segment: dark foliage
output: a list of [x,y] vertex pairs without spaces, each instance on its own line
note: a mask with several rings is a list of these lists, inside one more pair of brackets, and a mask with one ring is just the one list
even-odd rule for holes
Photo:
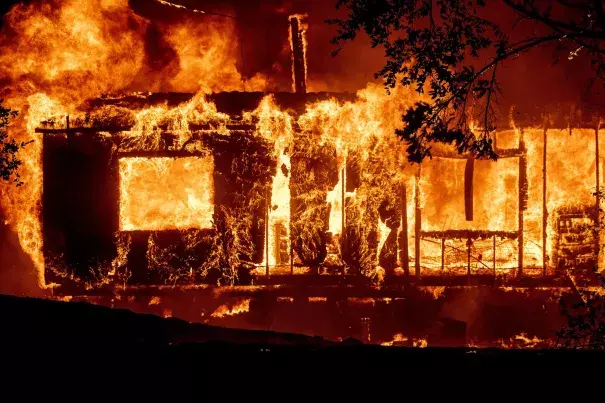
[[[575,348],[605,350],[605,277],[599,272],[598,267],[583,269],[578,267],[567,274],[573,278],[574,284],[582,283],[597,284],[591,289],[576,289],[578,298],[574,303],[563,297],[560,301],[561,312],[566,319],[566,325],[557,333],[558,345],[564,348]],[[587,225],[585,229],[591,232],[594,239],[600,239],[600,235],[605,229],[605,211],[602,206],[605,195],[605,188],[601,187],[594,192],[594,196],[599,198],[601,205],[596,212],[598,219],[595,223]],[[602,247],[600,240],[596,252],[597,256]]]
[[588,293],[583,293],[584,299],[580,302],[570,306],[563,298],[560,302],[562,312],[567,320],[566,325],[557,333],[558,345],[563,348],[577,348],[586,349],[605,350],[605,298],[595,291]]
[[[361,30],[369,36],[372,46],[384,48],[387,61],[383,68],[375,74],[376,78],[384,78],[387,89],[400,84],[428,94],[432,102],[418,102],[402,115],[406,127],[396,132],[406,142],[409,161],[418,162],[431,155],[431,142],[453,144],[460,153],[470,153],[479,158],[496,158],[492,145],[491,133],[496,129],[498,96],[500,92],[498,72],[503,63],[539,46],[555,43],[557,51],[563,51],[572,59],[581,51],[588,56],[595,74],[591,82],[605,79],[605,4],[600,0],[344,0],[338,0],[335,7],[347,9],[348,17],[342,20],[328,20],[339,29],[333,43],[339,46],[333,54],[338,54],[346,42],[354,40]],[[507,7],[518,15],[518,21],[511,27],[500,26],[497,20],[485,17],[487,8],[494,5]],[[505,28],[512,32],[516,24],[525,19],[536,24],[536,29],[522,39],[513,41]]]
[[7,109],[2,106],[2,100],[0,100],[0,178],[6,181],[12,181],[18,186],[22,185],[19,175],[17,171],[22,162],[17,158],[17,154],[20,149],[24,147],[27,143],[23,142],[19,143],[14,140],[8,138],[7,128],[11,119],[17,117],[17,112]]

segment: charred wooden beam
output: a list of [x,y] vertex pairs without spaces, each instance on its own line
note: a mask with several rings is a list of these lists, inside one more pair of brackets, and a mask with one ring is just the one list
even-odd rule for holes
[[547,229],[548,216],[547,203],[547,134],[548,130],[546,124],[543,133],[543,167],[542,171],[543,175],[542,180],[543,189],[542,196],[543,200],[542,201],[542,247],[543,275],[547,275],[547,251],[546,247]]
[[523,262],[524,240],[524,212],[527,207],[527,195],[528,191],[527,172],[527,158],[525,154],[524,132],[521,128],[519,142],[520,148],[523,152],[519,159],[519,187],[518,194],[519,198],[518,207],[518,269],[517,276],[523,276]]
[[[111,133],[128,132],[132,130],[132,126],[109,126],[87,127],[70,127],[68,118],[65,128],[36,128],[34,132],[44,134],[56,134],[79,133],[85,134],[88,133],[94,133],[107,132]],[[256,126],[252,124],[232,123],[228,123],[223,125],[207,123],[203,124],[197,124],[189,123],[189,131],[216,131],[223,127],[231,131],[235,130],[246,131],[252,131],[256,129]],[[157,127],[165,132],[170,132],[167,125],[161,125]]]
[[600,242],[600,183],[599,156],[599,134],[600,124],[595,129],[595,154],[596,176],[595,206],[595,223],[594,228],[596,229],[595,238],[595,261],[596,272],[599,272],[599,264]]
[[135,158],[133,157],[147,158],[166,157],[166,158],[189,157],[201,157],[209,155],[207,152],[199,151],[173,150],[161,150],[159,151],[126,151],[117,153],[118,158]]
[[399,241],[400,259],[405,277],[409,276],[409,259],[408,236],[407,206],[407,190],[404,182],[402,186],[401,202],[402,204],[402,228]]
[[441,269],[443,272],[444,268],[444,264],[445,250],[445,238],[442,238],[441,241]]
[[421,213],[419,191],[419,185],[421,170],[421,166],[419,165],[416,173],[415,182],[415,252],[415,275],[418,279],[420,276],[420,250],[421,228]]
[[270,198],[270,191],[268,187],[266,187],[265,192],[265,237],[264,241],[265,247],[265,263],[266,275],[269,276],[269,212],[271,207]]
[[466,245],[467,245],[467,277],[469,282],[470,282],[471,270],[471,248],[473,243],[471,238],[468,238]]
[[[467,160],[473,156],[472,154],[468,153],[459,154],[455,149],[449,150],[444,150],[442,149],[440,150],[431,151],[431,157],[436,158],[444,158],[461,160],[462,159]],[[506,158],[516,158],[520,156],[523,152],[518,148],[512,148],[510,149],[500,149],[496,150],[499,159]]]
[[346,183],[347,180],[346,175],[346,162],[342,168],[341,201],[341,238],[340,242],[341,248],[341,258],[344,259],[347,252],[346,249],[347,245],[346,238],[346,207],[345,209]]
[[494,234],[493,239],[493,272],[494,278],[496,275],[496,237]]
[[307,90],[306,85],[306,75],[305,44],[304,39],[305,32],[299,16],[290,16],[290,33],[291,39],[293,79],[294,80],[293,87],[295,92],[299,94],[305,94]]
[[465,216],[467,221],[473,221],[474,217],[473,216],[473,188],[474,166],[474,159],[475,158],[471,157],[466,160],[464,183],[465,205]]
[[420,231],[420,236],[423,238],[430,238],[438,240],[443,239],[488,239],[496,236],[501,238],[512,239],[518,238],[518,231],[505,231],[471,230],[446,230],[444,231]]

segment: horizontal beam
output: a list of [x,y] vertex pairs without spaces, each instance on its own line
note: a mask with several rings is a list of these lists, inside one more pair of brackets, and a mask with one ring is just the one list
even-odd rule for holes
[[516,239],[519,235],[518,231],[500,231],[478,230],[447,230],[443,231],[420,231],[420,238],[445,239],[488,239],[494,236],[501,238]]
[[115,133],[126,131],[130,131],[132,129],[129,127],[102,127],[98,128],[88,127],[84,127],[70,128],[69,130],[65,128],[52,129],[48,128],[36,128],[35,131],[36,133],[47,134],[58,134],[81,133],[89,133],[94,134],[102,132],[106,132]]
[[174,150],[175,151],[165,150],[160,151],[134,151],[118,152],[117,155],[118,158],[148,158],[167,157],[171,158],[186,157],[203,157],[208,156],[208,152],[200,151]]

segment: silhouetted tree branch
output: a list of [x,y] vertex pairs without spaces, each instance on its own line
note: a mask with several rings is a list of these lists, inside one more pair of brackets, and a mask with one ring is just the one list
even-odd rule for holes
[[[583,51],[588,55],[595,74],[595,80],[602,80],[605,69],[605,14],[603,2],[599,0],[558,1],[529,0],[337,0],[336,7],[348,10],[348,18],[326,21],[338,27],[332,42],[337,45],[334,55],[338,54],[346,43],[355,39],[361,30],[369,36],[372,47],[384,47],[387,61],[374,76],[384,79],[387,90],[398,85],[409,86],[422,93],[427,91],[431,102],[418,102],[403,114],[404,128],[396,132],[406,142],[409,161],[418,162],[431,155],[431,144],[435,142],[454,144],[459,153],[471,153],[477,157],[495,159],[491,135],[496,128],[497,110],[494,106],[498,101],[499,88],[498,77],[499,66],[506,61],[547,43],[556,43],[559,48],[566,46],[570,60]],[[533,21],[541,27],[540,34],[534,34],[513,43],[498,22],[482,17],[482,10],[496,2],[520,15],[512,29],[522,21]],[[553,18],[553,6],[558,7],[559,15],[564,15],[566,20]]]

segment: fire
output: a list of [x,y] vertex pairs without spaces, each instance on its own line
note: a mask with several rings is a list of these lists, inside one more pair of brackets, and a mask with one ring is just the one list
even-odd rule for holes
[[398,333],[393,336],[393,340],[388,342],[382,342],[381,345],[384,346],[409,346],[417,348],[425,348],[429,345],[425,338],[420,338],[416,339],[414,338],[410,339],[401,333]]
[[379,238],[377,250],[377,256],[380,256],[380,252],[381,252],[388,237],[390,232],[391,232],[390,228],[380,219],[379,218],[378,224],[378,228]]
[[[19,154],[24,163],[20,173],[25,185],[18,189],[2,186],[2,204],[7,222],[18,235],[23,250],[29,254],[39,271],[39,284],[45,286],[40,217],[40,203],[42,190],[41,137],[33,132],[42,121],[74,114],[83,101],[109,93],[119,93],[144,84],[146,90],[183,91],[241,89],[243,81],[236,66],[239,59],[239,47],[234,32],[233,20],[208,19],[206,24],[196,24],[188,20],[177,25],[159,27],[164,39],[173,49],[178,66],[162,72],[165,76],[158,80],[156,74],[146,67],[145,33],[151,23],[132,11],[127,0],[47,0],[30,4],[17,4],[6,16],[0,38],[1,47],[0,66],[9,89],[0,92],[8,107],[19,110],[21,116],[11,129],[11,135],[18,141],[36,140]],[[165,107],[139,112],[134,133],[149,135],[144,129],[143,121],[170,114]],[[247,83],[246,88],[260,90],[267,84],[265,77],[255,76]]]
[[201,90],[206,92],[221,91],[263,90],[267,84],[267,80],[263,75],[258,75],[245,82],[238,70],[238,63],[240,50],[234,25],[231,19],[212,19],[210,24],[201,24],[197,21],[186,21],[175,25],[171,25],[164,28],[167,40],[178,56],[179,66],[178,74],[170,79],[168,85],[170,89],[188,92],[196,92]]
[[230,306],[224,304],[218,307],[211,315],[211,317],[216,318],[223,318],[227,316],[235,316],[244,313],[249,312],[250,308],[250,299],[243,299]]
[[284,252],[289,255],[291,246],[290,223],[290,204],[291,150],[293,139],[293,119],[289,114],[279,109],[271,95],[263,98],[256,110],[244,115],[244,120],[250,122],[256,119],[256,135],[272,143],[273,155],[277,160],[270,191],[271,196],[267,208],[267,227],[265,243],[263,250],[263,261],[262,266],[276,267],[285,263]]
[[[306,57],[308,45],[306,35],[308,27],[307,23],[305,21],[308,15],[296,14],[289,17],[290,22],[289,37],[290,47],[292,51],[292,88],[293,92],[298,92],[299,90],[306,91],[307,79],[307,57]],[[297,69],[302,68],[302,77],[298,79]],[[297,48],[302,44],[302,49]],[[302,83],[296,81],[302,79]],[[302,63],[302,67],[298,65]]]
[[505,349],[518,348],[545,348],[549,347],[553,343],[550,341],[541,339],[534,335],[531,339],[526,333],[521,333],[516,335],[508,340],[500,340],[500,346]]
[[344,208],[343,201],[348,197],[352,197],[355,193],[343,191],[344,184],[346,183],[346,172],[344,168],[339,169],[338,178],[338,182],[332,190],[327,193],[326,201],[330,206],[330,214],[328,227],[331,234],[335,236],[342,234]]
[[211,228],[214,209],[213,198],[213,163],[211,158],[189,157],[187,158],[121,158],[119,162],[120,186],[120,231],[142,230],[205,228]]

